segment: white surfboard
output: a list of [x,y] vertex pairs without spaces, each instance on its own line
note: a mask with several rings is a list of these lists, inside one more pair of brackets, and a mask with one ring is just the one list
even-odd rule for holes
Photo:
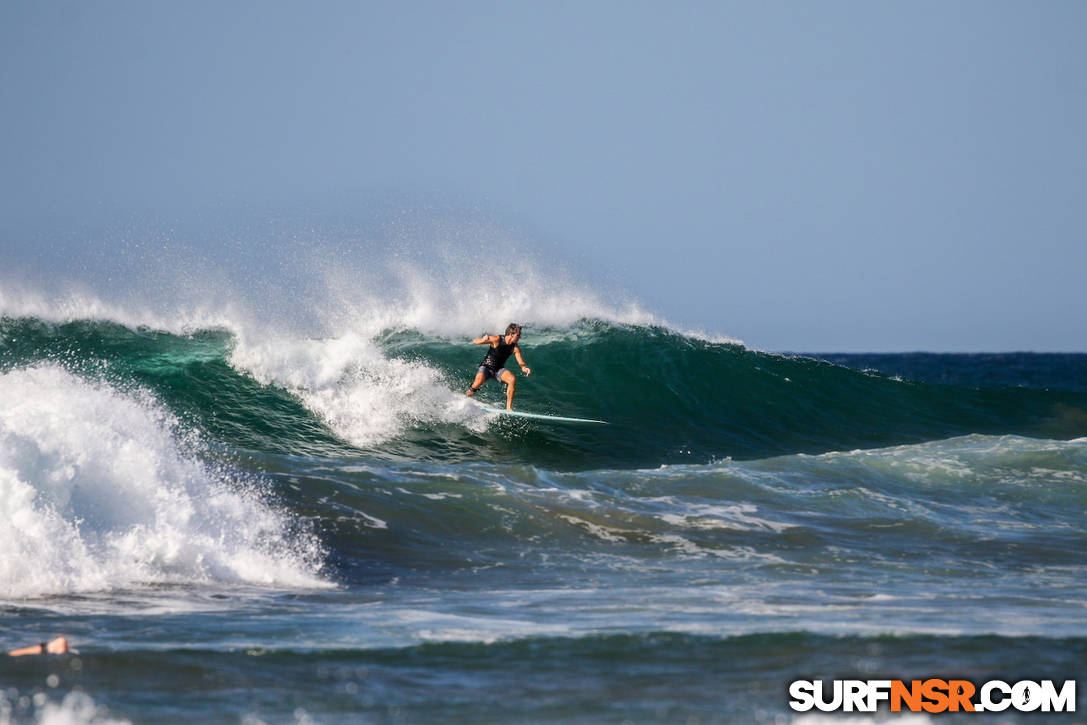
[[518,411],[509,411],[504,408],[492,407],[476,401],[470,401],[474,404],[486,412],[492,414],[539,420],[549,422],[572,423],[607,424],[607,422],[600,420],[558,416]]

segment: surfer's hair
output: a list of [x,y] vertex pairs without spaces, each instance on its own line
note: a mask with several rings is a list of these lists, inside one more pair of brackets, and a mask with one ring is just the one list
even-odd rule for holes
[[521,326],[515,323],[511,323],[506,327],[505,335],[517,334],[521,332]]

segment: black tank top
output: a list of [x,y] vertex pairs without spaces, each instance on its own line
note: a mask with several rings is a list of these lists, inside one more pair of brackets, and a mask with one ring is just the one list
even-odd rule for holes
[[500,340],[498,345],[489,349],[481,364],[493,371],[497,371],[503,367],[515,348],[517,344],[506,344],[503,336]]

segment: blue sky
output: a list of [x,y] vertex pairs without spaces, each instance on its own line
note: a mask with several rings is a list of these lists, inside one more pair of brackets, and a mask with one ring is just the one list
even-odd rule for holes
[[1079,2],[593,2],[98,2],[8,2],[0,6],[0,246],[16,260],[49,233],[115,217],[184,219],[227,205],[304,215],[314,204],[364,216],[367,205],[399,200],[415,209],[434,205],[492,218],[594,278],[617,283],[667,320],[733,336],[767,350],[1087,350],[1087,285],[1087,4]]

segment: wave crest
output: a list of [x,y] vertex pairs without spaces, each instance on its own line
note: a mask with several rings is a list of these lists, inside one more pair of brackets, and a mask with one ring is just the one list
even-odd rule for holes
[[290,521],[261,500],[254,487],[187,454],[172,434],[177,422],[147,395],[120,393],[104,385],[83,380],[57,366],[46,364],[0,374],[0,396],[6,403],[0,411],[0,507],[8,525],[0,529],[0,596],[18,598],[113,589],[156,583],[229,582],[292,587],[323,586],[320,548],[315,538],[295,532]]

